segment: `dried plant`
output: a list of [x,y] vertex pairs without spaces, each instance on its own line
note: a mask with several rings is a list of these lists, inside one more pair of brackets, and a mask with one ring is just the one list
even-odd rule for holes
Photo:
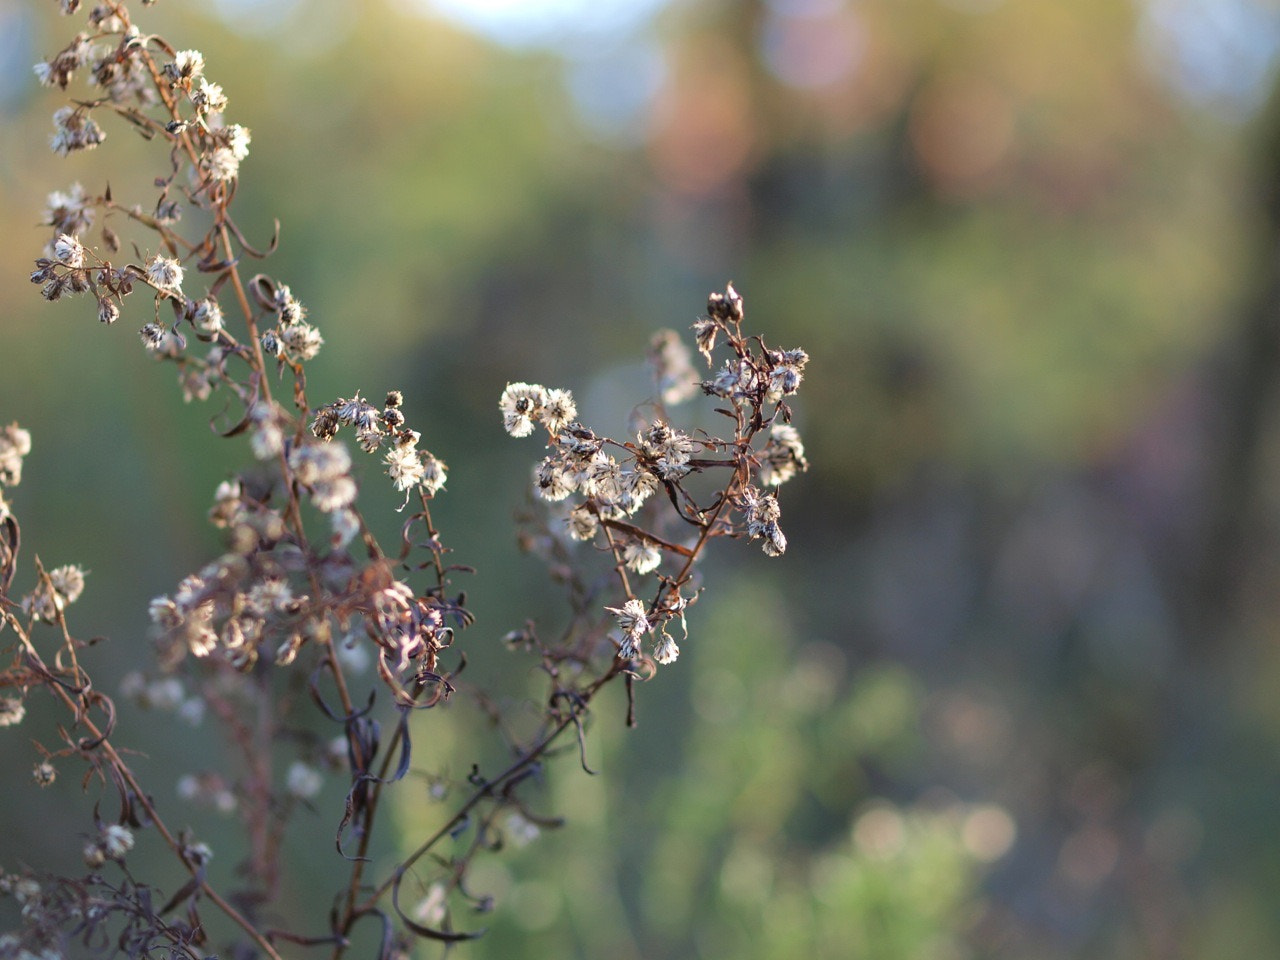
[[[0,495],[0,629],[7,628],[9,660],[0,677],[0,726],[22,723],[27,699],[39,690],[65,708],[66,720],[36,741],[34,779],[43,786],[72,764],[99,793],[80,877],[49,876],[36,869],[3,873],[0,888],[21,906],[23,926],[0,938],[0,957],[63,957],[72,949],[134,957],[295,957],[309,948],[344,957],[359,926],[375,929],[379,958],[405,956],[415,938],[453,943],[480,934],[456,925],[462,906],[488,906],[467,880],[475,856],[559,822],[531,807],[524,788],[556,745],[575,737],[585,769],[584,723],[599,691],[617,680],[625,685],[631,725],[636,685],[677,660],[700,591],[696,565],[713,538],[746,538],[774,557],[786,550],[776,489],[808,464],[787,403],[804,376],[805,352],[775,349],[743,331],[743,301],[732,285],[713,295],[692,336],[713,375],[703,380],[678,334],[663,330],[652,342],[655,395],[634,438],[611,439],[588,428],[569,391],[509,382],[498,399],[502,425],[512,437],[540,436],[549,452],[534,469],[534,493],[549,505],[524,516],[519,541],[544,559],[568,598],[569,617],[550,639],[530,622],[505,637],[515,654],[533,657],[546,681],[540,721],[499,770],[473,768],[465,783],[440,788],[451,810],[432,834],[411,839],[395,864],[380,870],[370,852],[385,791],[414,771],[410,717],[464,694],[494,712],[494,700],[464,682],[460,632],[473,621],[455,581],[467,569],[452,563],[430,508],[446,484],[447,468],[406,420],[402,393],[311,402],[304,372],[325,342],[290,287],[264,274],[245,277],[242,265],[272,252],[251,246],[231,212],[251,133],[228,119],[228,96],[205,75],[204,57],[141,30],[122,3],[106,2],[87,10],[87,28],[35,72],[43,84],[65,90],[82,74],[94,92],[55,111],[52,149],[61,156],[102,144],[111,114],[168,154],[150,210],[77,184],[49,196],[44,220],[52,235],[31,276],[47,300],[90,298],[99,321],[115,323],[131,298],[149,303],[140,339],[158,361],[174,365],[184,401],[203,401],[219,393],[235,414],[218,433],[245,438],[257,464],[218,486],[208,519],[225,533],[226,551],[151,601],[155,661],[130,671],[119,693],[134,705],[214,720],[239,757],[237,769],[186,774],[172,803],[141,783],[116,735],[117,706],[87,669],[67,612],[86,586],[79,566],[35,567],[35,584],[21,597],[11,592],[19,567],[20,525]],[[332,903],[283,923],[274,907],[287,870],[282,837],[293,812],[317,794],[326,774],[347,784],[345,804],[331,813],[334,835]],[[220,890],[209,878],[210,846],[177,825],[185,802],[238,814],[245,831],[239,884]],[[379,464],[408,511],[396,549],[385,552],[364,521],[350,440]],[[142,881],[130,871],[130,850],[144,833],[158,837],[188,878],[173,891]],[[667,409],[702,393],[718,404],[724,436],[673,427]],[[0,431],[0,494],[19,484],[32,437],[15,423]],[[335,742],[285,736],[316,711],[334,725]],[[360,661],[376,666],[375,682],[357,689]],[[78,0],[61,0],[64,14],[79,13]]]

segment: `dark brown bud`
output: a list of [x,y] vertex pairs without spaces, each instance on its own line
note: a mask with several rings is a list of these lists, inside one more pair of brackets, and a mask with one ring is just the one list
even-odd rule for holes
[[708,312],[711,317],[725,323],[740,323],[744,318],[743,300],[731,282],[727,284],[725,293],[712,292],[708,300]]

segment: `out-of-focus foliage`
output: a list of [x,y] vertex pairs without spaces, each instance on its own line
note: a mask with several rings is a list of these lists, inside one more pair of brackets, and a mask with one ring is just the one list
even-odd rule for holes
[[[844,654],[829,644],[797,647],[787,636],[788,602],[766,582],[746,576],[700,612],[713,623],[690,653],[688,698],[657,714],[646,709],[641,744],[602,716],[588,739],[587,762],[601,771],[593,780],[554,774],[547,806],[568,818],[565,827],[529,838],[516,828],[507,836],[524,848],[514,862],[490,861],[487,891],[505,903],[485,944],[486,955],[531,958],[551,955],[803,957],[862,953],[891,959],[963,953],[978,878],[1013,842],[1014,824],[998,807],[967,805],[945,792],[920,797],[904,809],[872,798],[878,778],[906,772],[920,753],[923,691],[909,673],[897,667],[871,667],[850,680]],[[430,829],[437,813],[417,796],[400,806],[407,836]],[[468,750],[456,717],[444,739],[444,769],[466,770]],[[448,792],[437,783],[435,798],[447,802]],[[651,756],[644,766],[635,763],[635,751]]]
[[[769,341],[813,355],[797,415],[813,466],[785,505],[792,548],[777,566],[755,557],[711,570],[679,667],[638,688],[640,729],[625,731],[622,702],[599,709],[587,738],[588,777],[567,754],[546,771],[546,811],[569,821],[489,867],[498,909],[474,957],[1231,957],[1280,953],[1276,780],[1280,529],[1276,420],[1272,210],[1280,164],[1269,114],[1205,108],[1162,79],[1159,3],[878,0],[674,3],[624,43],[657,50],[664,68],[648,106],[602,137],[574,111],[561,53],[505,50],[399,4],[304,1],[261,31],[229,26],[209,4],[167,1],[154,8],[162,33],[200,46],[254,137],[240,203],[257,238],[283,220],[282,249],[268,267],[307,302],[329,345],[309,384],[314,396],[400,387],[452,471],[438,521],[463,562],[477,565],[471,671],[518,702],[530,667],[498,642],[532,607],[551,624],[561,609],[534,562],[505,547],[531,465],[505,443],[494,413],[501,385],[524,377],[571,388],[618,431],[646,389],[638,363],[653,328],[691,323],[693,305],[732,276]],[[142,317],[101,329],[75,304],[44,305],[21,268],[38,254],[41,197],[87,170],[44,149],[50,103],[32,84],[7,98],[0,176],[1,301],[0,422],[19,418],[36,436],[21,512],[46,561],[80,560],[93,571],[82,609],[122,662],[141,646],[146,600],[215,548],[200,520],[222,469],[202,434],[215,409],[185,408],[132,336]],[[473,740],[476,716],[463,707],[421,718],[446,780],[502,742]],[[28,62],[53,45],[53,11],[32,4],[3,7],[5,50]],[[115,194],[125,195],[138,153],[123,128],[109,132]],[[430,784],[396,813],[407,832],[431,817]],[[131,550],[129,531],[144,523],[170,534],[164,549]],[[155,779],[176,779],[184,761],[158,746]]]

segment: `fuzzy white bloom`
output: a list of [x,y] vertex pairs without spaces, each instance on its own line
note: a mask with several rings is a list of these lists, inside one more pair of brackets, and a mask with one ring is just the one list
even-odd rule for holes
[[240,161],[244,160],[249,154],[249,145],[251,141],[251,134],[248,129],[238,124],[232,124],[220,129],[219,137],[225,140],[226,145],[236,159]]
[[499,405],[503,415],[504,430],[514,437],[524,437],[533,432],[535,419],[540,417],[547,399],[547,389],[540,385],[517,382],[507,384],[500,399]]
[[764,538],[762,549],[767,556],[774,557],[780,556],[785,552],[787,545],[787,540],[777,522],[768,522],[763,532]]
[[184,277],[184,272],[180,263],[175,259],[156,254],[149,258],[145,266],[146,279],[152,284],[163,291],[179,291]]
[[176,677],[165,677],[157,679],[146,685],[141,697],[145,706],[155,709],[166,711],[176,710],[183,701],[185,696],[185,691],[181,680]]
[[288,581],[277,577],[268,577],[254,583],[245,597],[245,608],[257,616],[266,616],[273,612],[288,612],[298,601],[294,596]]
[[438,882],[432,884],[428,889],[427,894],[415,909],[414,914],[416,921],[429,927],[437,927],[444,922],[447,912],[447,891],[444,884]]
[[794,477],[797,472],[805,472],[809,467],[804,455],[804,447],[798,431],[790,425],[777,422],[771,427],[771,436],[761,452],[760,482],[767,486],[778,486]]
[[319,771],[310,765],[301,761],[295,761],[289,768],[286,779],[286,786],[289,792],[300,799],[311,799],[319,793],[323,785],[323,778]]
[[76,236],[88,230],[93,223],[94,211],[89,205],[89,200],[81,184],[76,182],[66,191],[53,191],[47,196],[42,223],[53,227],[61,233]]
[[580,504],[570,511],[568,519],[570,538],[579,541],[589,541],[593,539],[599,527],[599,522],[595,513],[585,504]]
[[344,475],[329,479],[317,481],[312,489],[312,501],[316,508],[323,513],[331,513],[350,506],[357,499],[358,489],[354,480],[349,476]]
[[665,665],[675,662],[679,655],[680,650],[675,640],[668,634],[663,631],[656,645],[654,652],[654,660],[660,664]]
[[206,710],[206,704],[204,700],[198,697],[190,697],[183,701],[175,712],[176,716],[192,727],[197,727],[202,724]]
[[267,460],[276,457],[283,451],[285,437],[275,412],[270,405],[259,403],[250,411],[250,419],[253,425],[250,441],[251,450],[258,460]]
[[284,325],[280,331],[280,338],[286,350],[292,356],[299,360],[304,361],[310,360],[316,356],[324,342],[323,338],[317,329],[309,323],[299,321]]
[[439,492],[447,481],[447,463],[424,451],[423,456],[423,477],[420,482],[423,488],[433,495]]
[[[344,669],[350,674],[358,675],[366,672],[372,662],[372,658],[369,648],[360,635],[353,633],[336,645],[336,654]],[[346,749],[346,739],[340,736],[337,741],[341,746],[343,759],[345,759]]]
[[628,542],[623,549],[623,558],[626,565],[635,572],[639,574],[647,574],[656,569],[661,563],[662,555],[658,547],[648,541],[636,539]]
[[552,434],[557,434],[576,419],[577,415],[576,404],[570,391],[561,389],[548,389],[546,393],[545,400],[541,414],[540,419]]
[[66,266],[73,269],[82,269],[85,264],[85,249],[77,237],[61,233],[54,242],[54,256]]
[[573,465],[556,456],[548,456],[534,468],[534,481],[535,491],[541,498],[553,502],[561,501],[568,497],[577,488],[577,470]]
[[21,480],[23,460],[31,451],[31,436],[29,431],[19,427],[15,422],[0,429],[0,486],[17,486]]
[[342,508],[330,513],[330,522],[333,533],[331,542],[335,548],[345,548],[360,531],[359,518],[353,510]]
[[22,700],[14,697],[0,697],[0,727],[16,725],[22,722],[25,715],[25,706]]
[[77,565],[65,565],[49,572],[49,579],[60,600],[59,607],[75,602],[82,594],[85,584],[85,571]]
[[116,860],[121,860],[134,847],[134,836],[128,828],[122,825],[114,824],[107,826],[102,832],[100,842],[107,857]]
[[[202,75],[205,64],[204,58],[201,52],[197,50],[185,50],[176,52],[172,66],[174,71],[178,77],[195,78]],[[168,68],[165,73],[169,73]]]
[[644,603],[638,599],[632,598],[627,600],[621,608],[606,607],[605,609],[615,614],[620,627],[629,637],[638,638],[651,629]]
[[675,405],[691,398],[698,392],[700,380],[693,365],[691,352],[677,333],[671,330],[660,330],[651,340],[649,356],[661,402],[665,405]]
[[223,329],[224,323],[224,315],[219,303],[211,297],[206,297],[196,303],[193,317],[193,321],[197,329],[206,334],[214,334]]
[[396,445],[386,452],[384,459],[388,476],[392,479],[396,489],[403,492],[408,491],[425,479],[426,471],[415,445],[410,443]]
[[635,513],[659,487],[658,478],[638,464],[636,469],[622,471],[620,475],[622,494],[616,505],[628,515]]
[[512,812],[506,819],[505,825],[507,833],[515,847],[520,848],[526,846],[538,837],[541,832],[540,828],[519,812]]
[[54,152],[65,157],[76,150],[93,149],[105,139],[105,134],[94,120],[79,109],[65,106],[55,111],[52,117],[55,131],[50,140],[50,145]]
[[335,479],[348,473],[351,467],[351,457],[345,446],[339,442],[325,444],[305,444],[294,448],[289,455],[289,462],[299,482],[309,485],[322,481]]
[[201,167],[211,179],[219,181],[228,181],[237,177],[239,172],[240,160],[231,149],[224,147],[216,147],[201,158]]

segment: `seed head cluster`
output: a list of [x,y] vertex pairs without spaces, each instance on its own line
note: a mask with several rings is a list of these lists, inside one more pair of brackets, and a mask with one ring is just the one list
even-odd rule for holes
[[[498,400],[504,429],[513,437],[528,437],[541,425],[551,452],[533,469],[534,495],[553,504],[568,503],[558,514],[568,540],[595,543],[613,556],[626,597],[620,606],[604,606],[617,620],[616,655],[625,661],[643,657],[642,640],[650,632],[657,634],[651,658],[660,665],[675,661],[680,649],[666,627],[677,619],[686,637],[685,610],[698,596],[685,590],[702,545],[710,536],[740,536],[761,541],[765,555],[782,556],[788,543],[779,523],[781,512],[775,489],[809,468],[800,434],[790,422],[789,398],[797,392],[808,357],[803,350],[776,350],[742,334],[743,300],[732,284],[709,297],[707,314],[693,325],[694,344],[710,366],[717,342],[732,353],[717,376],[700,383],[703,393],[730,401],[732,408],[718,411],[734,423],[733,437],[724,439],[678,429],[659,412],[627,442],[599,435],[577,419],[577,408],[569,391],[522,382],[509,383]],[[669,330],[654,338],[650,353],[658,412],[693,395],[699,383],[691,363],[692,352]],[[715,471],[730,476],[722,491],[711,502],[699,503],[688,480]],[[656,599],[647,605],[638,598],[638,578],[654,576]],[[674,510],[645,509],[656,504],[669,505]],[[689,526],[702,533],[689,539]]]
[[[510,724],[499,702],[472,684],[454,636],[473,621],[457,581],[474,570],[453,561],[431,512],[449,477],[446,463],[427,449],[398,389],[374,403],[359,392],[315,404],[308,396],[308,368],[326,346],[315,316],[285,282],[243,267],[270,254],[277,243],[253,244],[231,210],[252,135],[227,117],[230,99],[198,49],[176,46],[135,26],[123,1],[109,0],[87,11],[87,28],[34,69],[38,82],[61,91],[83,82],[91,89],[53,113],[52,151],[63,156],[96,148],[119,118],[167,153],[142,204],[74,184],[49,194],[40,217],[46,236],[30,278],[47,301],[88,297],[104,333],[142,298],[137,330],[147,358],[173,365],[184,402],[218,399],[211,423],[244,464],[217,484],[207,516],[223,542],[211,561],[178,571],[147,607],[155,662],[126,672],[117,692],[121,704],[152,712],[164,727],[218,726],[235,760],[221,770],[199,755],[162,791],[142,784],[116,728],[117,704],[90,675],[90,643],[74,633],[67,610],[86,589],[82,566],[35,567],[34,584],[14,601],[20,528],[4,495],[21,480],[32,437],[15,423],[0,429],[0,622],[17,654],[0,671],[0,729],[28,723],[27,695],[38,688],[67,710],[53,743],[35,742],[33,784],[49,788],[69,762],[84,765],[82,784],[96,792],[92,828],[73,841],[89,874],[62,878],[0,872],[0,890],[22,908],[22,931],[0,936],[0,958],[71,956],[69,931],[93,952],[210,956],[203,910],[240,931],[227,956],[284,957],[283,944],[327,945],[343,958],[355,926],[382,920],[385,956],[408,956],[412,939],[460,940],[458,903],[485,904],[470,892],[472,859],[502,844],[533,844],[550,823],[521,785],[583,725],[599,689],[623,676],[628,689],[676,661],[689,638],[688,612],[704,592],[697,564],[717,537],[757,542],[769,558],[785,554],[779,490],[809,467],[791,411],[809,356],[743,333],[744,301],[732,284],[710,296],[691,338],[664,329],[649,344],[653,391],[624,429],[598,433],[569,390],[512,380],[497,399],[502,429],[512,437],[541,439],[521,544],[548,562],[551,580],[565,587],[573,616],[554,642],[542,639],[533,620],[507,635],[510,648],[536,655],[547,690],[537,724]],[[320,812],[329,782],[345,792],[334,836],[346,879],[320,919],[276,930],[286,828],[296,812]],[[471,697],[510,741],[515,760],[454,777],[430,766],[438,752],[411,750],[411,741],[453,694]],[[459,812],[444,830],[388,869],[372,839],[384,791],[406,777]],[[240,821],[248,854],[230,879],[209,877],[210,848],[179,822],[173,803]],[[361,488],[380,472],[409,509],[394,550],[384,550],[360,503]],[[140,880],[135,844],[167,848],[185,876],[164,895]],[[679,424],[671,409],[702,395],[716,430]],[[411,876],[424,897],[411,917],[401,912],[400,879]],[[80,12],[81,0],[58,0],[64,14]]]

